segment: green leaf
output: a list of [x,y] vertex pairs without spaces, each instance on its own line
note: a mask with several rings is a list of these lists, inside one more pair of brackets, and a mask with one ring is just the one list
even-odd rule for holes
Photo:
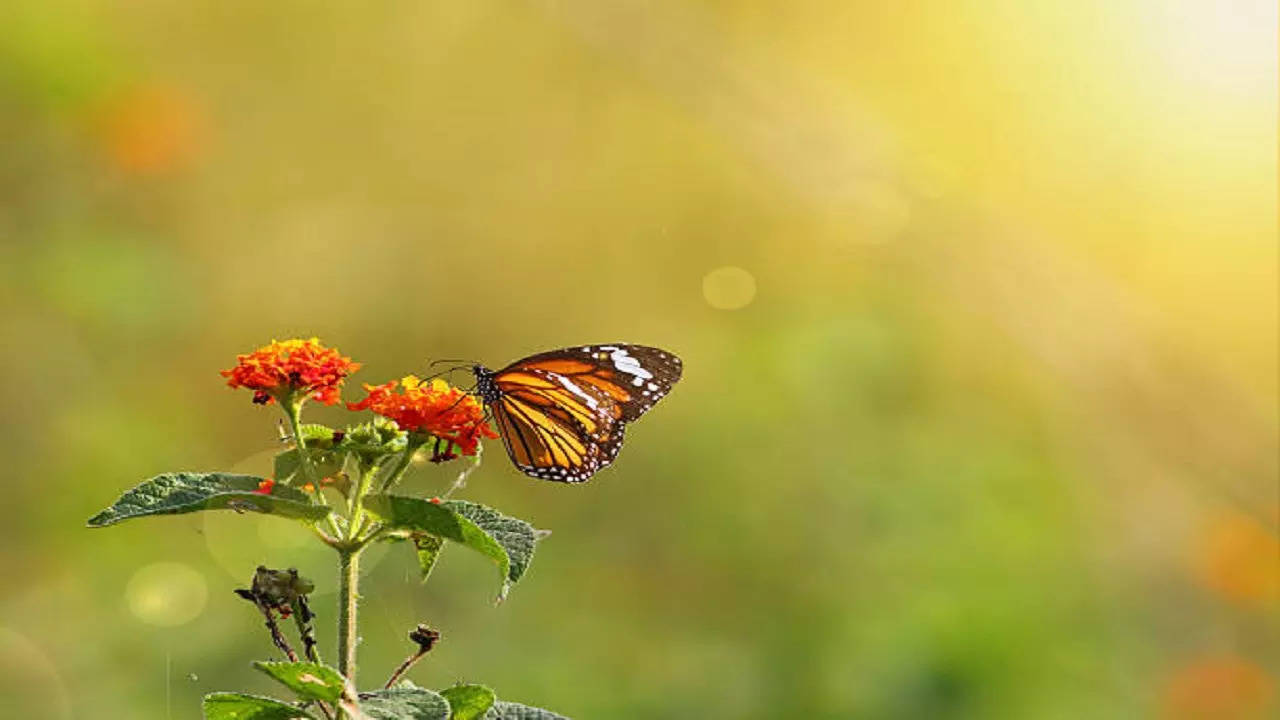
[[[311,459],[317,478],[333,477],[341,472],[344,466],[345,454],[335,451],[308,447],[307,451]],[[274,461],[274,478],[280,482],[286,482],[299,473],[301,469],[300,456],[296,448],[281,451],[276,455]]]
[[420,568],[421,582],[425,583],[431,573],[443,547],[444,540],[437,536],[425,533],[417,533],[410,537],[416,548]]
[[324,447],[332,447],[335,430],[332,428],[322,424],[310,423],[305,423],[300,425],[300,435],[309,447],[314,444],[324,444]]
[[360,693],[360,708],[371,720],[445,720],[449,718],[450,706],[444,697],[430,690],[410,686],[391,688],[368,693]]
[[300,457],[295,449],[289,449],[276,454],[273,463],[273,477],[280,482],[284,482],[289,481],[300,468]]
[[245,694],[221,692],[205,696],[203,703],[204,719],[209,720],[315,720],[313,716],[293,706],[275,699]]
[[[335,442],[335,429],[319,424],[305,424],[300,427],[300,434],[306,445],[308,453],[318,478],[332,477],[342,471],[346,452],[334,449],[341,441]],[[273,477],[279,482],[286,482],[300,471],[300,457],[295,446],[278,453],[274,459]]]
[[448,701],[450,709],[449,720],[476,720],[483,717],[488,710],[492,707],[496,699],[493,691],[485,686],[474,684],[458,685],[442,690],[440,694]]
[[537,532],[528,522],[505,515],[490,507],[466,501],[455,500],[443,503],[445,507],[452,509],[473,522],[498,542],[508,554],[510,565],[507,577],[511,583],[518,581],[527,570],[532,560],[538,536]]
[[320,520],[330,513],[328,508],[314,503],[302,491],[280,484],[274,486],[269,495],[255,492],[264,478],[240,474],[179,472],[159,475],[144,482],[123,494],[112,506],[92,517],[88,522],[89,527],[103,527],[134,518],[151,515],[178,514],[217,509],[231,509],[241,512],[250,511],[312,521]]
[[345,685],[344,678],[334,669],[317,663],[256,661],[253,666],[272,677],[293,691],[303,700],[317,700],[335,703],[342,697]]
[[490,535],[472,521],[450,507],[419,498],[390,495],[370,495],[365,502],[366,508],[380,517],[393,528],[429,533],[462,544],[487,556],[497,564],[504,580],[499,599],[505,597],[509,584],[511,562],[506,550]]
[[484,720],[569,720],[569,718],[547,710],[504,701],[496,701],[493,706],[484,716]]

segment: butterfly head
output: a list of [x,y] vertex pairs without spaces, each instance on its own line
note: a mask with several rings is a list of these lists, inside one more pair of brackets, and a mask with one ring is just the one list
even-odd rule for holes
[[494,380],[495,372],[484,366],[477,363],[472,366],[471,369],[476,380],[475,393],[486,403],[494,403],[500,398],[500,390]]

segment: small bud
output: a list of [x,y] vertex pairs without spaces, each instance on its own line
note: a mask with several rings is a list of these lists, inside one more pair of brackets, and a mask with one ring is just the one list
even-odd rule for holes
[[424,653],[429,652],[441,637],[440,633],[424,624],[419,624],[408,636],[411,641],[419,645],[419,652]]

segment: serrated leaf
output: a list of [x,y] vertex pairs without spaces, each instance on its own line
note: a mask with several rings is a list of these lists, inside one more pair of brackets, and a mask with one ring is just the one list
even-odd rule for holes
[[522,577],[531,563],[538,537],[536,530],[528,522],[504,514],[492,508],[480,504],[458,500],[443,502],[444,506],[455,511],[472,521],[498,542],[508,554],[510,565],[507,576],[509,581],[514,583]]
[[426,582],[434,567],[443,548],[444,540],[438,536],[424,533],[417,533],[410,538],[416,549],[419,562],[421,582]]
[[314,503],[301,491],[278,483],[268,495],[256,492],[264,477],[216,472],[210,473],[177,472],[157,475],[123,494],[112,506],[100,512],[88,521],[89,527],[103,527],[134,518],[152,515],[177,514],[219,509],[232,509],[240,512],[249,511],[315,521],[329,514],[329,508]]
[[380,517],[392,528],[429,533],[462,544],[487,556],[497,564],[504,580],[499,598],[505,597],[509,584],[511,562],[507,552],[497,540],[472,521],[455,510],[444,505],[419,498],[391,495],[370,495],[365,502],[366,508]]
[[205,720],[316,720],[313,716],[295,707],[275,699],[239,693],[222,692],[206,695],[203,701],[203,711]]
[[317,700],[335,703],[342,697],[345,685],[345,680],[338,671],[327,666],[308,662],[287,662],[255,661],[254,667],[270,676],[287,687],[304,700]]
[[475,720],[483,717],[488,710],[493,706],[496,698],[494,693],[490,688],[476,684],[456,685],[440,691],[449,704],[450,710],[449,720]]
[[414,687],[397,687],[368,693],[360,693],[360,707],[371,720],[445,720],[449,717],[450,705],[444,697],[432,691]]
[[571,720],[565,716],[546,710],[511,702],[501,701],[496,701],[484,716],[484,720]]

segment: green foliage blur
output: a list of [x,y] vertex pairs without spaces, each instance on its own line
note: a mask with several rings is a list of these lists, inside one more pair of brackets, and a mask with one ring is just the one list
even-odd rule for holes
[[[227,513],[151,518],[90,531],[84,521],[141,479],[175,469],[270,473],[277,414],[226,388],[217,371],[271,338],[318,336],[364,364],[345,397],[450,357],[496,364],[561,345],[620,341],[660,345],[685,359],[685,379],[632,429],[617,464],[582,487],[539,482],[514,471],[495,442],[463,495],[553,530],[508,601],[492,606],[492,566],[474,553],[446,551],[427,586],[417,586],[414,553],[393,547],[366,560],[361,675],[384,678],[410,650],[404,633],[427,621],[444,639],[409,676],[426,687],[483,682],[505,697],[579,718],[1254,718],[1276,711],[1279,633],[1277,461],[1276,9],[1273,2],[1175,3],[1146,0],[908,2],[589,0],[394,2],[11,0],[0,4],[0,371],[0,444],[10,465],[0,517],[0,704],[12,718],[197,718],[200,695],[218,690],[274,691],[249,662],[274,656],[258,617],[233,595],[261,562],[316,578],[320,642],[333,655],[333,554],[279,519]],[[459,464],[420,467],[407,484],[426,495],[451,483]],[[343,424],[344,410],[317,409],[308,420]]]

